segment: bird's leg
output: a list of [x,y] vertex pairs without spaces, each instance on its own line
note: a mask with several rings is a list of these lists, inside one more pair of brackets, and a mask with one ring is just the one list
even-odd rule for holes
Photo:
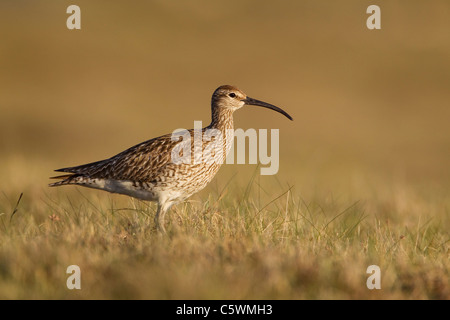
[[172,206],[173,202],[167,201],[163,202],[158,202],[158,207],[157,212],[155,216],[155,223],[158,231],[159,231],[164,234],[166,234],[166,231],[164,225],[164,221],[165,215],[171,206]]
[[157,230],[162,233],[165,234],[166,232],[164,225],[164,220],[165,212],[163,204],[158,203],[158,206],[156,214],[154,220]]

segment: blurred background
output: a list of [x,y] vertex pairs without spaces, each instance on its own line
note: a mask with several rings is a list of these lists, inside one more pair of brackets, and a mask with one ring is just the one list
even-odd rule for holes
[[[54,169],[107,158],[137,143],[172,131],[177,128],[192,128],[194,120],[202,120],[205,125],[210,121],[210,95],[221,84],[236,85],[250,96],[280,106],[294,117],[294,122],[265,109],[247,107],[235,113],[235,128],[280,128],[280,169],[276,178],[281,185],[293,185],[300,193],[331,192],[358,199],[372,186],[381,192],[391,192],[396,184],[424,190],[446,192],[450,189],[450,107],[450,1],[398,1],[234,1],[85,1],[14,0],[0,2],[0,174],[7,183],[0,188],[4,191],[18,188],[49,192],[46,186]],[[236,172],[245,181],[256,166],[228,165],[219,172],[217,183],[226,183]],[[381,7],[381,30],[368,30],[366,9],[372,3]],[[67,6],[75,4],[81,8],[81,30],[67,30]],[[272,183],[275,177],[259,177]]]

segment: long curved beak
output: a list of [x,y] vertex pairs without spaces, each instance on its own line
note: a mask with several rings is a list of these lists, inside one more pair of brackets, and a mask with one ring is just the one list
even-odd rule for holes
[[255,99],[248,97],[246,97],[246,98],[242,100],[246,105],[251,105],[263,107],[276,111],[282,114],[288,118],[288,119],[293,120],[293,118],[286,112],[280,108],[271,104]]

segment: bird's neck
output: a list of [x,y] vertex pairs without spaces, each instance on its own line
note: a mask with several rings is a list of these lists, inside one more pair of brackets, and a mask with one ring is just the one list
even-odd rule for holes
[[233,111],[229,109],[225,109],[213,108],[212,111],[212,119],[211,123],[207,128],[215,130],[219,130],[222,136],[224,156],[221,163],[225,162],[225,158],[230,150],[233,142],[234,136],[233,113]]
[[213,108],[212,111],[212,119],[211,123],[208,127],[208,128],[221,130],[220,131],[224,134],[228,129],[234,130],[233,119],[233,110],[227,109],[217,108]]

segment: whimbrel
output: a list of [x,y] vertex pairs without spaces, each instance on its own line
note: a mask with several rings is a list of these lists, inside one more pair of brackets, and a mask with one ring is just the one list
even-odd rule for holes
[[[268,103],[248,97],[245,93],[233,86],[223,85],[216,89],[212,96],[211,104],[212,120],[209,126],[201,129],[202,135],[210,131],[216,130],[221,136],[220,140],[210,139],[201,142],[201,151],[213,148],[208,153],[216,161],[195,161],[196,153],[195,139],[190,139],[187,151],[193,151],[192,161],[173,161],[174,149],[180,142],[171,134],[164,135],[138,144],[108,159],[78,166],[59,169],[54,171],[69,173],[54,178],[64,180],[50,184],[50,186],[75,185],[104,190],[110,192],[128,195],[139,199],[158,202],[158,206],[155,218],[155,224],[160,231],[165,232],[164,223],[164,216],[171,206],[186,199],[204,188],[213,178],[219,169],[232,145],[233,137],[233,112],[247,105],[259,106],[271,109],[284,115],[292,121],[291,116],[280,108]],[[197,133],[192,129],[186,131],[192,138]]]

